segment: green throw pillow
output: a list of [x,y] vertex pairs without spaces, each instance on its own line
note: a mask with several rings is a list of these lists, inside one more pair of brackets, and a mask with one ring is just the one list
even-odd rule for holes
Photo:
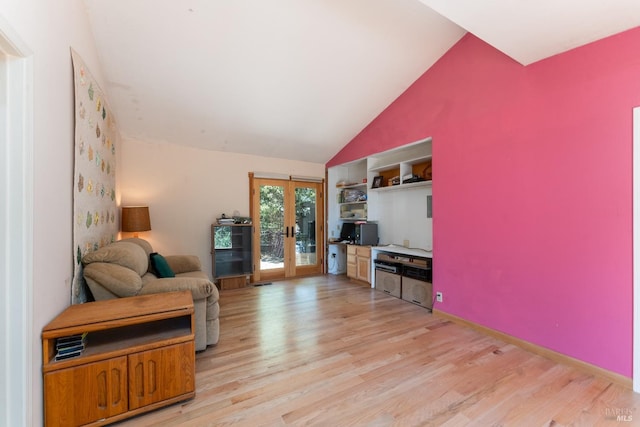
[[156,274],[160,278],[175,277],[175,274],[168,264],[165,258],[161,255],[155,252],[150,254],[150,259],[151,265]]

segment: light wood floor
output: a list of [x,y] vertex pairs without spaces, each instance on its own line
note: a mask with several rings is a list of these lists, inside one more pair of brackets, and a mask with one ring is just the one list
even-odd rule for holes
[[573,426],[640,425],[640,396],[625,388],[567,366],[561,365],[457,324],[433,316],[428,310],[334,276],[327,276],[276,282],[271,285],[221,292],[221,335],[219,344],[197,354],[197,393],[195,399],[120,423],[121,426],[295,426],[306,425],[329,426]]

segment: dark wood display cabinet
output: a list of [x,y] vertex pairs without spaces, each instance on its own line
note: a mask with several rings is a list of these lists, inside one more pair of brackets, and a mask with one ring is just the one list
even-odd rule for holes
[[249,278],[253,273],[252,239],[253,229],[253,224],[235,224],[221,225],[213,224],[211,227],[211,248],[213,272],[213,276],[221,290],[241,288],[245,286]]

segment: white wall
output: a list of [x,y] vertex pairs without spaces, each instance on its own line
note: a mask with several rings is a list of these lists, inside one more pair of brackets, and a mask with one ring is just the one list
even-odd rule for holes
[[379,245],[395,244],[417,249],[432,250],[433,246],[433,237],[432,233],[433,219],[427,217],[427,196],[432,194],[432,187],[417,187],[406,189],[395,189],[391,191],[385,191],[372,194],[370,198],[371,202],[376,208],[370,208],[370,220],[379,222]]
[[42,382],[41,365],[42,361],[40,336],[41,328],[70,304],[70,284],[73,264],[72,251],[72,202],[74,115],[73,79],[70,47],[74,48],[84,59],[94,75],[104,89],[99,63],[82,0],[0,0],[0,13],[33,53],[34,62],[34,223],[33,262],[33,332],[30,338],[33,352],[33,387],[31,407],[34,425],[42,424]]
[[[33,53],[34,105],[34,157],[33,330],[31,335],[33,391],[30,410],[34,426],[42,425],[42,360],[40,334],[43,327],[70,304],[70,285],[73,268],[72,243],[72,209],[74,118],[73,76],[70,47],[80,54],[103,89],[107,90],[82,0],[0,0],[0,13]],[[324,165],[202,151],[122,141],[119,153],[117,183],[124,202],[147,202],[151,207],[154,245],[161,251],[191,252],[200,255],[210,272],[208,226],[215,216],[224,211],[230,213],[236,208],[244,214],[248,209],[247,171],[267,171],[291,174],[324,176]]]
[[325,177],[325,164],[303,162],[241,154],[203,150],[164,143],[155,143],[123,138],[121,142],[118,177],[121,199],[120,206],[145,204],[149,206],[152,231],[139,234],[151,243],[155,250],[163,254],[192,254],[200,256],[204,269],[211,277],[210,234],[210,225],[223,213],[231,216],[236,209],[242,216],[249,216],[249,172],[265,172],[291,175]]

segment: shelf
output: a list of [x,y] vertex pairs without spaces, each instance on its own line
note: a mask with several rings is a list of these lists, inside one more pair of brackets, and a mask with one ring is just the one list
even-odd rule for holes
[[336,186],[336,189],[339,190],[347,189],[360,188],[365,187],[365,189],[367,185],[366,181],[365,183],[360,183],[350,184],[342,186]]
[[422,162],[431,159],[431,137],[425,139],[380,153],[374,154],[368,157],[368,171],[373,172],[382,171],[396,168],[401,163],[407,163]]
[[367,202],[365,199],[364,201],[348,202],[338,203],[339,206],[347,205],[362,204],[366,204]]
[[88,334],[85,349],[78,357],[55,361],[53,356],[43,364],[43,372],[47,372],[86,363],[99,361],[128,354],[166,346],[168,342],[172,343],[185,342],[192,340],[194,336],[191,330],[190,315],[168,319],[163,319],[143,324],[136,324],[92,332]]
[[[52,321],[42,331],[44,367],[45,371],[64,364],[69,364],[88,355],[94,356],[127,347],[151,345],[159,340],[170,338],[186,337],[190,335],[190,317],[193,312],[192,296],[189,290],[171,293],[153,294],[128,298],[120,298],[70,306]],[[56,339],[67,336],[84,333],[88,332],[86,352],[77,358],[54,361]],[[112,330],[118,330],[116,338],[109,335],[107,340],[101,338]],[[104,344],[97,345],[109,341],[112,349],[105,349]]]
[[368,170],[371,172],[383,172],[389,170],[399,169],[399,163],[394,163],[390,164],[386,164],[381,166],[373,167]]
[[380,246],[373,246],[372,249],[373,254],[377,257],[378,253],[388,253],[396,255],[398,254],[412,257],[425,258],[433,258],[433,249],[407,248],[403,246],[390,244],[392,245]]
[[[243,263],[247,261],[247,258],[241,254],[234,256],[230,257],[226,257],[223,259],[218,259],[217,268],[223,271],[227,268],[231,268],[233,264],[237,267],[237,263]],[[241,275],[250,274],[243,271],[237,272],[236,270],[236,275]]]
[[370,191],[377,192],[395,191],[414,188],[421,187],[428,187],[432,186],[432,181],[430,180],[428,181],[423,181],[411,183],[395,185],[393,186],[388,186],[370,189]]
[[402,162],[411,165],[417,164],[429,161],[430,160],[432,160],[432,155],[425,155],[425,156],[414,158],[405,162]]
[[432,155],[426,155],[424,156],[417,157],[405,161],[399,162],[386,163],[382,165],[375,166],[368,168],[369,172],[381,172],[389,170],[399,169],[401,164],[413,165],[428,161],[432,159]]

